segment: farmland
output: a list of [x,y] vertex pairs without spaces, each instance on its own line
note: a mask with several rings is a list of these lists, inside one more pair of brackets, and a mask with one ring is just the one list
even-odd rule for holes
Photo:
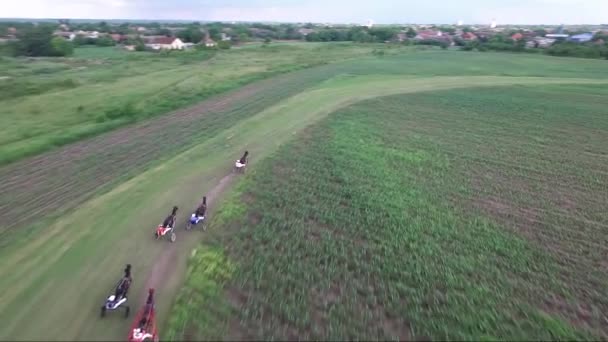
[[[129,322],[117,317],[99,320],[98,307],[126,263],[133,263],[135,280],[130,301],[137,308],[148,287],[155,287],[162,333],[168,339],[225,338],[425,338],[592,338],[604,335],[602,316],[606,306],[605,233],[607,219],[600,206],[606,202],[605,136],[606,74],[605,62],[572,59],[386,48],[384,56],[371,52],[378,46],[320,45],[306,46],[248,47],[187,65],[166,65],[167,81],[176,69],[187,75],[197,63],[224,71],[217,84],[222,94],[160,116],[174,105],[138,116],[173,91],[146,93],[155,79],[139,64],[141,74],[115,80],[22,96],[23,102],[58,101],[63,94],[89,88],[112,93],[110,105],[139,98],[136,123],[44,153],[0,167],[2,216],[0,260],[0,320],[0,339],[124,339]],[[210,196],[211,222],[207,233],[183,231],[180,226],[203,194]],[[153,241],[152,230],[174,204],[180,206],[178,242]],[[97,122],[59,111],[47,119],[57,127],[82,127]],[[253,153],[249,175],[237,178],[229,174],[232,161],[246,149]],[[229,82],[260,72],[266,79],[241,87]],[[207,74],[202,72],[178,89],[200,89]],[[108,72],[125,61],[108,50],[104,62]],[[15,120],[14,127],[26,130],[47,120],[41,117],[36,120]],[[263,70],[241,71],[254,63],[253,55],[265,60]],[[98,101],[94,93],[79,92],[76,101]],[[309,69],[269,77],[307,63]],[[124,82],[123,95],[109,86]],[[181,104],[211,96],[197,94]]]
[[[606,336],[607,286],[606,212],[608,175],[605,133],[608,125],[605,113],[607,87],[542,86],[454,90],[369,100],[342,110],[300,134],[298,138],[257,167],[223,206],[206,244],[200,248],[174,319],[170,338],[237,339],[402,339],[419,338],[468,340],[489,339],[525,340],[532,339],[579,339]],[[211,280],[218,281],[217,289],[205,284]],[[584,134],[566,134],[575,128]],[[580,115],[572,116],[571,112],[583,109]]]

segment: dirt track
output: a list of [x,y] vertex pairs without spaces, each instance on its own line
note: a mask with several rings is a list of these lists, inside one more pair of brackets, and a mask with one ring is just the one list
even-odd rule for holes
[[[80,142],[0,168],[0,219],[3,223],[0,234],[5,235],[11,229],[25,225],[34,218],[38,220],[52,213],[76,206],[96,193],[105,191],[119,180],[123,180],[140,172],[152,164],[186,149],[196,143],[201,138],[207,138],[239,119],[253,114],[274,103],[277,99],[308,86],[307,79],[299,72],[260,81],[192,106],[154,119],[139,123]],[[301,80],[294,88],[294,78]]]
[[[172,269],[176,263],[178,252],[178,248],[171,248],[163,251],[157,260],[156,260],[152,269],[143,288],[146,290],[150,288],[156,288],[160,286],[165,279],[164,278],[166,275],[171,273]],[[229,174],[220,180],[218,184],[206,194],[209,205],[209,208],[207,216],[211,213],[221,195],[232,182],[234,174]],[[142,298],[142,302],[145,302],[147,295],[147,291],[142,292],[146,295]],[[181,227],[177,227],[177,230],[181,233]]]

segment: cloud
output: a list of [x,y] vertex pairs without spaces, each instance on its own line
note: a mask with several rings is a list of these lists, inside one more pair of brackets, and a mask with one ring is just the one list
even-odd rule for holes
[[6,17],[65,18],[79,18],[102,19],[114,18],[131,19],[158,19],[219,20],[329,22],[362,22],[371,19],[379,23],[404,23],[408,22],[429,23],[453,23],[460,19],[468,23],[488,23],[495,17],[499,23],[541,24],[560,24],[600,23],[608,20],[605,16],[608,11],[608,0],[468,0],[437,2],[418,2],[398,0],[375,0],[371,1],[355,0],[254,0],[62,0],[53,2],[46,0],[7,0],[2,6],[2,15]]

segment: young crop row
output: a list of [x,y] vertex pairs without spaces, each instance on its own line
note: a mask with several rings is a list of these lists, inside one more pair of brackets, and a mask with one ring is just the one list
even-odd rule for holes
[[[589,128],[585,122],[598,113],[605,104],[589,105],[574,119],[569,87],[544,87],[446,91],[442,93],[392,97],[368,101],[341,111],[305,132],[251,174],[211,228],[211,233],[202,249],[221,253],[230,266],[231,275],[219,282],[199,274],[201,283],[211,282],[224,289],[211,298],[213,309],[201,302],[184,320],[171,322],[174,340],[181,337],[179,330],[197,338],[286,339],[398,339],[417,338],[448,339],[592,339],[607,333],[602,327],[606,303],[599,294],[606,291],[607,274],[597,262],[604,251],[591,253],[603,239],[598,228],[572,232],[571,222],[593,221],[588,225],[605,226],[607,217],[594,211],[606,187],[604,166],[592,157],[583,155],[581,149],[597,149],[607,142],[598,135],[594,143],[578,144],[579,134],[564,136],[558,133],[569,123],[592,135],[608,129],[606,118]],[[582,192],[576,199],[579,210],[563,212],[550,194],[537,191],[542,186],[566,191],[572,187]],[[564,239],[545,246],[520,231],[529,210],[543,213],[523,227],[543,236],[559,235]],[[201,329],[210,309],[214,313],[215,329]],[[561,165],[560,152],[575,157],[576,165]],[[526,181],[533,186],[524,192],[518,181]],[[534,197],[539,208],[525,207]],[[538,136],[558,143],[554,149]],[[578,270],[588,260],[587,275]],[[197,286],[190,281],[183,291],[190,291]],[[186,304],[178,301],[176,310]]]

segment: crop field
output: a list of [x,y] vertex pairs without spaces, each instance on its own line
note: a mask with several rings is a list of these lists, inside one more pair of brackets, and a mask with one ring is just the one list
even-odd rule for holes
[[[72,59],[2,60],[0,75],[32,83],[35,92],[0,96],[3,141],[0,145],[0,236],[0,340],[124,340],[130,321],[119,314],[99,319],[99,308],[127,262],[133,265],[134,282],[129,300],[133,310],[140,306],[149,287],[155,287],[162,335],[172,340],[210,338],[409,338],[535,337],[592,338],[605,335],[606,283],[605,216],[601,204],[606,202],[606,98],[608,69],[603,61],[400,48],[377,45],[333,44],[272,44],[267,47],[248,47],[215,54],[153,55],[130,54],[117,50],[78,50]],[[204,193],[210,198],[211,221],[208,232],[182,230],[186,219]],[[179,206],[177,242],[154,241],[153,230],[174,204]],[[237,177],[230,173],[232,161],[246,149],[252,153],[249,176]],[[108,108],[126,106],[135,110],[133,118],[97,120]],[[26,103],[49,109],[36,116],[24,115]],[[68,137],[51,146],[47,143],[61,133]],[[59,83],[69,75],[78,81],[73,85]],[[16,133],[30,130],[37,133],[27,139]],[[82,116],[69,109],[82,103]],[[86,133],[72,136],[72,128]]]
[[249,175],[221,210],[207,240],[194,256],[187,284],[178,301],[168,337],[172,339],[298,339],[359,340],[382,339],[529,340],[606,338],[608,310],[607,230],[608,148],[607,87],[555,86],[478,88],[379,98],[348,107],[303,132]]

